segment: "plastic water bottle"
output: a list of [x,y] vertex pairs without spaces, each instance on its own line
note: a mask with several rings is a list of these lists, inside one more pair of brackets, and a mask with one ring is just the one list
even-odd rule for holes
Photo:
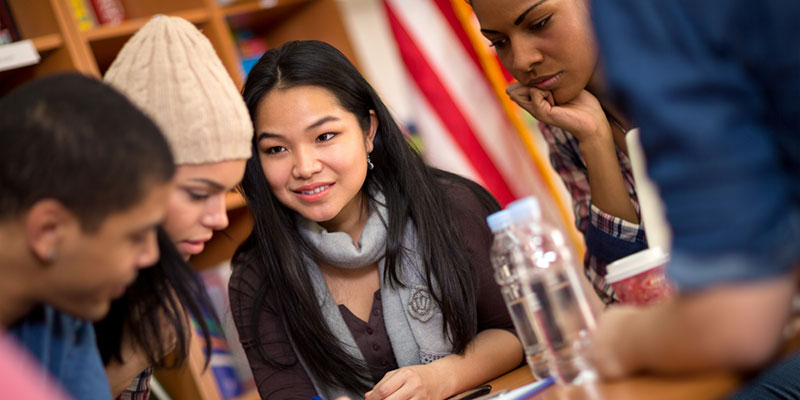
[[515,233],[513,227],[515,222],[508,211],[502,210],[487,217],[487,222],[494,235],[493,244],[491,250],[491,259],[494,269],[495,280],[500,287],[505,302],[519,338],[523,346],[527,363],[533,375],[539,379],[543,379],[550,376],[550,364],[546,351],[545,345],[540,341],[535,329],[532,318],[533,313],[524,297],[523,290],[519,280],[519,276],[515,270],[511,260],[513,250],[521,245]]
[[552,358],[552,373],[561,383],[580,384],[596,380],[597,375],[587,358],[592,332],[596,325],[596,320],[580,281],[575,258],[562,233],[543,220],[538,202],[533,196],[510,204],[508,210],[516,224],[514,228],[521,244],[512,251],[512,263],[518,274],[525,298],[529,299],[529,307],[535,309],[533,322]]

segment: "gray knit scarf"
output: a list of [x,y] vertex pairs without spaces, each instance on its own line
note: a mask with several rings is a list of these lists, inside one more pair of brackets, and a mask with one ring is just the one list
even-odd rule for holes
[[[406,227],[403,241],[404,255],[399,266],[399,275],[404,286],[395,288],[383,282],[387,233],[388,214],[382,194],[378,193],[370,208],[371,213],[362,232],[356,249],[350,236],[343,232],[328,232],[317,223],[301,218],[298,224],[302,236],[325,257],[324,262],[335,267],[353,269],[362,268],[378,262],[381,287],[382,308],[385,324],[398,366],[402,367],[429,363],[452,353],[452,345],[443,334],[443,318],[425,282],[424,265],[418,254],[416,231],[410,220]],[[319,305],[330,330],[340,339],[340,344],[351,356],[367,364],[328,289],[327,285],[318,265],[306,256],[306,262]],[[298,352],[299,358],[319,394],[330,400],[344,395],[354,399],[364,398],[362,393],[350,393],[340,387],[332,386],[312,375],[303,358]],[[438,291],[438,285],[433,281],[434,290]],[[371,386],[378,382],[366,382]]]

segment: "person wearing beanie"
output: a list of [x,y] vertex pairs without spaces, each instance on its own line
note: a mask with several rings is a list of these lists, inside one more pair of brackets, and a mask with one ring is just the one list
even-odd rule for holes
[[125,398],[146,398],[149,391],[147,381],[153,365],[163,365],[165,355],[175,349],[175,362],[180,363],[186,358],[190,334],[187,315],[194,316],[207,336],[201,312],[212,310],[203,286],[186,262],[193,255],[200,253],[215,231],[225,229],[228,224],[225,197],[243,178],[246,160],[250,157],[253,128],[245,103],[207,38],[192,24],[184,19],[159,15],[150,20],[124,46],[106,73],[103,80],[124,94],[161,128],[172,150],[176,164],[175,188],[170,196],[160,244],[162,251],[161,261],[133,284],[123,298],[114,303],[108,318],[96,325],[99,346],[114,395],[119,396],[128,388]]

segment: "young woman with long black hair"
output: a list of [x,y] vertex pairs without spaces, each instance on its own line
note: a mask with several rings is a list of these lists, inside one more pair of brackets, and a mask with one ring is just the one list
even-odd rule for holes
[[235,254],[230,290],[232,313],[262,398],[308,398],[316,394],[332,399],[341,396],[372,399],[444,398],[495,377],[520,364],[523,353],[492,275],[488,254],[492,239],[483,218],[500,207],[482,187],[464,178],[426,166],[419,153],[414,150],[372,87],[337,49],[320,41],[291,42],[264,54],[246,80],[244,95],[255,129],[252,158],[248,161],[242,186],[255,222],[253,232]]

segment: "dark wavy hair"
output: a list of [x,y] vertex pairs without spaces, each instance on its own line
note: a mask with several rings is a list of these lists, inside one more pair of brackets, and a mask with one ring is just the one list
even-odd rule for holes
[[[251,117],[255,122],[260,101],[272,90],[308,85],[326,89],[333,94],[343,108],[354,114],[365,132],[370,125],[370,110],[376,113],[378,126],[371,158],[375,168],[368,172],[362,189],[366,196],[379,191],[384,194],[388,213],[388,233],[384,274],[381,285],[403,285],[398,270],[406,250],[402,247],[404,227],[409,220],[414,222],[418,235],[419,248],[428,287],[434,278],[440,289],[434,298],[444,317],[444,331],[457,353],[462,354],[477,331],[476,299],[477,281],[475,268],[450,215],[441,180],[461,183],[474,191],[489,210],[499,208],[494,198],[478,185],[466,179],[426,166],[420,155],[411,145],[375,91],[343,54],[329,44],[317,41],[293,41],[265,53],[253,68],[246,80],[243,93]],[[253,232],[238,249],[233,260],[234,268],[259,268],[266,278],[258,286],[252,322],[254,337],[258,337],[258,320],[267,296],[278,299],[275,312],[279,315],[299,353],[314,376],[330,384],[358,392],[366,392],[371,376],[366,366],[349,355],[327,325],[317,303],[303,259],[303,254],[318,260],[317,254],[299,234],[295,220],[295,212],[282,204],[271,191],[264,175],[254,137],[252,157],[248,160],[242,188],[254,218]],[[260,342],[258,350],[266,362],[277,367],[289,367],[269,358]]]
[[[206,365],[211,351],[210,330],[209,323],[219,323],[203,283],[192,268],[181,256],[163,229],[159,227],[157,237],[160,254],[160,261],[152,267],[141,270],[135,281],[126,291],[122,297],[113,301],[109,312],[105,318],[94,324],[97,343],[103,362],[106,366],[112,359],[125,363],[121,355],[122,337],[126,334],[130,334],[134,344],[145,354],[152,365],[163,367],[171,367],[181,365],[187,359],[192,326],[186,318],[191,316],[197,324],[205,341]],[[170,350],[167,346],[167,340],[171,335],[176,339],[176,347],[170,358],[165,357]]]

